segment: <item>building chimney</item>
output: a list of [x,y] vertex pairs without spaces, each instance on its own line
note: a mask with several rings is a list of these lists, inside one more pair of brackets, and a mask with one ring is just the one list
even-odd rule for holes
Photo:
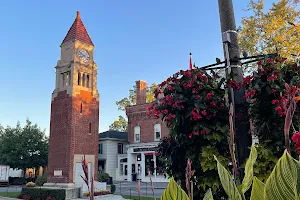
[[136,103],[137,105],[141,104],[145,104],[146,102],[146,94],[147,84],[146,82],[142,80],[138,80],[137,82],[136,80]]

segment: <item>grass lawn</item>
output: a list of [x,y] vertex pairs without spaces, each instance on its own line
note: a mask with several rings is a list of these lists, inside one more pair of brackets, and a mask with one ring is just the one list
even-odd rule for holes
[[[138,197],[136,196],[131,196],[131,199],[129,195],[121,195],[123,198],[128,199],[134,200],[138,200]],[[142,197],[139,199],[144,200],[153,200],[153,197]],[[159,200],[161,198],[156,198],[156,200]]]
[[17,198],[20,193],[21,192],[0,192],[0,196],[4,197]]

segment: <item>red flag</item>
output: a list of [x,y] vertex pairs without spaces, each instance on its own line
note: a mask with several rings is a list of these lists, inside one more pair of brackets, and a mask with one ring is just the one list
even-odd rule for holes
[[192,61],[192,53],[190,53],[190,70],[194,69],[193,68]]

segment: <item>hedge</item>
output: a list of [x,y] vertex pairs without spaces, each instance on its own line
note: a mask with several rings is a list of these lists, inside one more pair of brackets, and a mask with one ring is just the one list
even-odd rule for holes
[[20,196],[22,197],[27,196],[25,197],[30,197],[30,199],[34,199],[45,200],[49,197],[53,198],[56,200],[65,200],[66,194],[64,189],[58,189],[40,188],[36,187],[38,188],[22,188],[21,194]]

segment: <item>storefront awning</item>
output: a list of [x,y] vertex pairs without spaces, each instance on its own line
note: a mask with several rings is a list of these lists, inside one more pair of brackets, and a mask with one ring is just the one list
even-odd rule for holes
[[144,155],[151,155],[156,154],[154,155],[159,155],[159,152],[144,152]]

